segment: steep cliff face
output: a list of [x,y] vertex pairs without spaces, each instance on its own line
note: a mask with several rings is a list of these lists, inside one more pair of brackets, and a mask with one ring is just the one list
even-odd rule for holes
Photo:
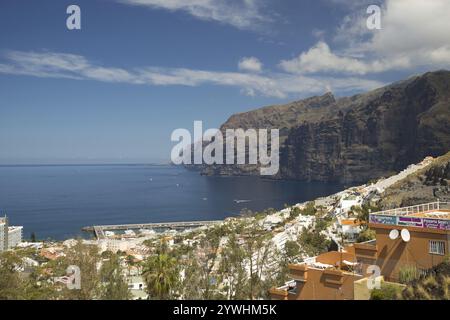
[[[390,85],[365,94],[336,99],[329,93],[320,97],[315,97],[283,105],[266,107],[250,112],[234,115],[220,128],[224,130],[230,128],[278,128],[280,132],[280,170],[276,178],[297,179],[311,181],[336,181],[350,183],[363,182],[399,171],[412,163],[416,163],[428,155],[439,156],[450,150],[450,71],[438,71],[429,73]],[[258,174],[257,166],[235,165],[229,166],[203,166],[202,174]]]

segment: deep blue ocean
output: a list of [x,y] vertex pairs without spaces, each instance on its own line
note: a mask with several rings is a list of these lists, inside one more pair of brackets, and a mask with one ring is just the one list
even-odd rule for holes
[[[292,204],[312,199],[342,190],[343,186],[338,184],[314,183],[266,180],[258,177],[207,177],[181,167],[148,165],[91,165],[75,166],[0,166],[0,215],[7,214],[11,225],[24,225],[24,238],[29,238],[31,233],[35,233],[38,239],[61,239],[82,235],[81,227],[99,224],[140,223],[167,221],[206,220],[214,220],[238,215],[244,207],[254,211],[270,208],[282,209],[285,203]],[[248,200],[239,202],[235,200]]]

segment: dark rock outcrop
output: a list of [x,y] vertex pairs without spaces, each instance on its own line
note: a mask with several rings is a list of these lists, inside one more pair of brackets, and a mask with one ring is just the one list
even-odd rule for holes
[[[417,163],[427,156],[439,156],[450,150],[450,71],[437,71],[428,73],[363,94],[337,99],[330,93],[283,105],[271,106],[231,116],[221,128],[222,131],[229,128],[278,128],[280,132],[280,171],[275,178],[296,179],[311,181],[336,181],[348,183],[357,183],[388,175],[403,169],[412,163]],[[240,165],[212,165],[200,167],[202,174],[229,175],[238,175],[259,174],[258,166]]]

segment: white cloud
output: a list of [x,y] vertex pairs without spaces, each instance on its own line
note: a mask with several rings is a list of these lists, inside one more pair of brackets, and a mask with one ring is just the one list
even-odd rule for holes
[[47,52],[29,52],[11,51],[5,55],[6,62],[0,64],[0,73],[18,75],[25,75],[39,77],[65,78],[134,84],[139,85],[166,86],[173,85],[193,86],[212,85],[236,87],[243,93],[250,96],[259,95],[280,98],[285,98],[291,95],[302,95],[321,94],[331,89],[336,92],[361,91],[369,90],[381,86],[381,82],[356,78],[308,77],[301,75],[286,73],[259,73],[224,72],[178,68],[161,68],[151,67],[137,68],[130,70],[114,67],[107,67],[95,65],[82,56],[70,54]]
[[343,72],[363,74],[366,73],[366,68],[365,64],[353,58],[345,57],[341,57],[331,52],[329,47],[325,42],[321,41],[306,52],[301,53],[298,57],[290,60],[282,60],[280,63],[280,67],[285,71],[293,73],[305,73],[328,72],[332,71],[335,72]]
[[245,71],[256,72],[261,72],[262,70],[262,66],[263,66],[259,59],[255,57],[244,57],[239,61],[238,66],[239,70]]
[[280,66],[284,71],[292,73],[309,73],[330,72],[363,75],[371,73],[381,72],[392,69],[402,69],[410,67],[410,60],[400,57],[395,57],[395,59],[386,60],[382,59],[380,60],[376,59],[368,61],[347,56],[343,56],[333,53],[325,42],[321,41],[306,52],[301,53],[298,57],[290,60],[283,60],[280,62]]
[[450,28],[450,1],[446,0],[435,0],[431,1],[415,0],[387,0],[385,6],[382,16],[382,32],[376,32],[370,41],[365,44],[365,48],[381,53],[388,54],[406,54],[410,52],[416,53],[419,51],[430,51],[449,46],[450,44],[449,32]]
[[[367,15],[364,9],[353,11],[352,15],[346,16],[336,32],[335,43],[339,45],[340,49],[336,51],[331,50],[328,44],[321,40],[317,44],[294,59],[281,61],[280,66],[284,71],[301,74],[328,72],[361,75],[384,72],[394,70],[406,70],[421,67],[425,67],[434,69],[450,67],[450,42],[448,32],[450,28],[450,20],[448,16],[450,12],[450,1],[446,0],[425,1],[421,0],[386,0],[383,6],[381,20],[382,30],[369,30],[366,26]],[[343,1],[340,0],[332,0],[339,3]]]
[[242,29],[258,29],[262,24],[271,20],[268,16],[264,15],[261,11],[263,1],[259,0],[116,0],[122,3],[126,4],[144,6],[156,9],[163,9],[171,11],[182,11],[202,20],[215,21],[233,26]]

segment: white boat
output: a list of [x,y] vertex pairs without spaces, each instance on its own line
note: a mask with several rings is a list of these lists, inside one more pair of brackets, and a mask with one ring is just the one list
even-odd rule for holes
[[240,203],[244,203],[252,201],[250,200],[235,200],[237,199],[233,200],[235,203],[239,204]]

